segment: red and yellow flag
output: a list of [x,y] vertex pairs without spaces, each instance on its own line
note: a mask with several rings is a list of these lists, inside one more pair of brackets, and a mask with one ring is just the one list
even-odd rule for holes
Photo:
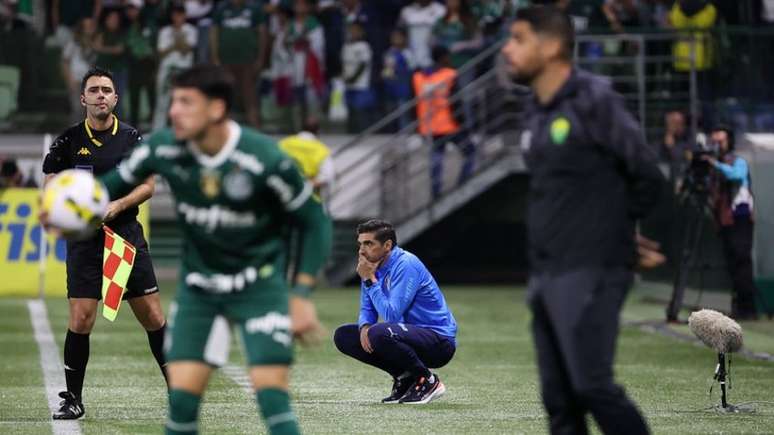
[[103,309],[103,316],[110,321],[114,321],[118,313],[124,292],[134,263],[136,252],[136,248],[117,234],[107,226],[103,226],[105,234],[105,239],[103,259],[103,282],[102,287]]

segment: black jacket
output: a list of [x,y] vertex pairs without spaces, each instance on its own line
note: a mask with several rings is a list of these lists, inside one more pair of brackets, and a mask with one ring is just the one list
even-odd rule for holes
[[575,68],[571,76],[548,105],[542,105],[533,98],[528,107],[526,128],[521,144],[531,174],[527,218],[527,228],[532,272],[560,272],[583,267],[632,267],[636,261],[635,236],[635,221],[644,216],[657,202],[664,178],[657,166],[657,152],[646,143],[638,123],[625,107],[623,98],[613,90],[607,80]]

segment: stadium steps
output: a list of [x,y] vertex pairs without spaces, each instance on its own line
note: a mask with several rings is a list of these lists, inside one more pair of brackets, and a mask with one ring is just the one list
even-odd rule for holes
[[[515,147],[504,147],[498,157],[477,172],[463,185],[445,192],[438,200],[432,201],[429,205],[420,208],[410,216],[402,220],[391,220],[394,225],[399,236],[399,243],[406,244],[439,222],[464,206],[490,189],[510,175],[524,172],[526,167],[522,156]],[[326,277],[331,285],[343,285],[351,282],[355,277],[355,265],[357,261],[357,253],[354,234],[356,226],[360,220],[342,220],[336,221],[334,231],[334,251],[326,271]]]
[[442,185],[447,186],[436,199],[432,194],[430,178],[432,139],[418,134],[416,121],[402,127],[396,133],[378,138],[378,133],[405,115],[413,117],[416,112],[417,98],[403,105],[333,153],[336,170],[336,185],[328,205],[336,224],[335,250],[325,274],[332,285],[342,285],[354,279],[357,254],[353,244],[356,222],[376,217],[387,220],[395,226],[401,244],[408,242],[486,191],[512,173],[524,170],[524,164],[518,151],[520,118],[522,101],[526,94],[500,75],[502,65],[497,66],[500,44],[494,44],[481,52],[457,72],[463,76],[467,70],[477,73],[475,79],[448,100],[458,119],[466,119],[464,138],[475,144],[475,172],[458,187],[456,181],[464,159],[459,146],[446,146]]

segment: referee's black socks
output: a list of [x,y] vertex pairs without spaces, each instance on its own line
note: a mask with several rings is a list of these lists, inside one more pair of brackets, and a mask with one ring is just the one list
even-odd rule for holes
[[147,331],[148,340],[152,353],[158,364],[167,383],[168,383],[168,380],[166,368],[166,361],[163,350],[163,343],[166,330],[166,322],[162,327],[154,331]]
[[86,366],[88,361],[90,349],[89,342],[89,334],[78,334],[68,329],[66,336],[64,347],[64,361],[67,390],[75,395],[80,402],[82,395],[82,391]]

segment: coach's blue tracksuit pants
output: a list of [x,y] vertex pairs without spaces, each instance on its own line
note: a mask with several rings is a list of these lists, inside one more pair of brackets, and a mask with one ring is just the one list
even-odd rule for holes
[[454,342],[448,337],[443,336],[431,330],[401,323],[378,323],[371,326],[368,332],[369,339],[373,352],[368,354],[361,346],[359,328],[357,324],[348,324],[340,326],[335,332],[334,341],[337,348],[343,353],[365,363],[386,371],[395,378],[407,372],[417,377],[426,374],[428,368],[437,368],[446,365],[452,358],[456,349]]

